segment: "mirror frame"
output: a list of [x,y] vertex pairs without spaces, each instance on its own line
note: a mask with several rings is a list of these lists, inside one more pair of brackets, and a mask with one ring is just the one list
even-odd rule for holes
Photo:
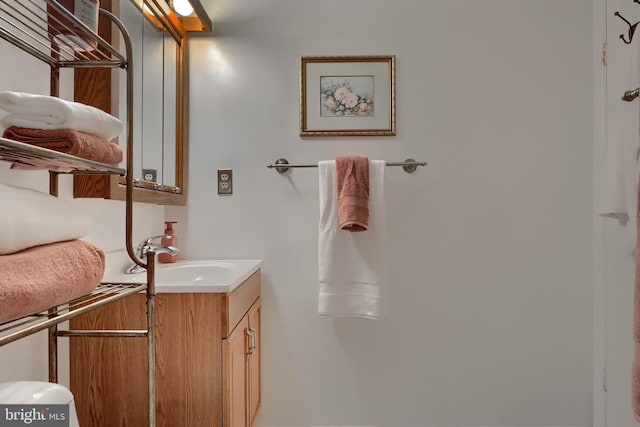
[[[188,84],[187,33],[180,21],[170,9],[161,7],[166,2],[157,0],[150,0],[151,4],[156,6],[162,25],[178,40],[176,52],[176,151],[175,168],[176,172],[175,187],[167,186],[166,190],[159,184],[148,182],[138,182],[133,189],[133,201],[166,205],[186,205],[187,148],[187,121],[188,114],[187,103]],[[101,68],[74,69],[74,101],[94,106],[110,113],[118,106],[118,92],[113,90],[121,71]],[[73,198],[100,198],[122,200],[126,200],[126,178],[117,176],[87,175],[74,175],[73,184]],[[104,39],[113,43],[111,25],[106,21],[99,23],[99,35]],[[101,0],[100,5],[102,9],[118,12],[117,4],[118,0]],[[135,0],[136,5],[140,8],[143,0]],[[173,191],[177,187],[180,193]]]

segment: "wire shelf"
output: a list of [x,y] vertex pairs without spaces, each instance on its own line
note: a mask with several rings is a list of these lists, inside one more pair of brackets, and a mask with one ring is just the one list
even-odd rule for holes
[[[65,67],[92,67],[99,66],[103,67],[124,68],[127,62],[125,57],[55,0],[0,0],[0,37],[52,66]],[[96,47],[85,49],[71,43],[66,44],[60,41],[63,32],[68,41],[70,37]]]
[[101,283],[94,291],[89,294],[43,311],[8,322],[0,324],[0,346],[4,345],[68,320],[74,317],[123,298],[147,290],[147,283]]
[[0,138],[0,160],[10,161],[30,169],[46,169],[62,173],[103,174],[122,175],[126,175],[125,169],[104,164],[32,145],[11,140],[4,138]]

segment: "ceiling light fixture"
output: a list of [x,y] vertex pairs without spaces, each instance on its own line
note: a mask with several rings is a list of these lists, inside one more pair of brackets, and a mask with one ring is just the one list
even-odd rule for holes
[[[206,11],[202,5],[200,0],[128,0],[135,4],[153,24],[156,28],[172,26],[180,33],[185,32],[212,32],[212,22]],[[164,24],[159,24],[159,19]]]
[[174,11],[179,15],[184,17],[193,15],[194,9],[189,0],[172,0],[171,4]]

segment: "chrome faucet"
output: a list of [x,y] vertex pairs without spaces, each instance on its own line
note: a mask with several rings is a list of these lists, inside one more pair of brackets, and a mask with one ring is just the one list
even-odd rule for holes
[[[147,238],[140,242],[136,249],[136,255],[142,260],[146,259],[147,254],[149,250],[153,249],[157,253],[166,253],[174,255],[178,253],[179,249],[173,246],[162,246],[152,247],[152,241],[163,238],[170,238],[173,236],[167,235],[158,235]],[[147,270],[143,267],[142,267],[135,263],[134,263],[125,270],[125,274],[136,274],[141,273]]]

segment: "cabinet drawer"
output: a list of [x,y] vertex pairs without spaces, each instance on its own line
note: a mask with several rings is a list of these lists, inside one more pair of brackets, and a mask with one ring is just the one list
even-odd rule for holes
[[225,295],[227,302],[222,306],[225,307],[222,322],[222,333],[224,339],[229,335],[242,318],[248,311],[252,305],[260,297],[261,287],[260,270],[258,270],[237,288],[232,293]]

